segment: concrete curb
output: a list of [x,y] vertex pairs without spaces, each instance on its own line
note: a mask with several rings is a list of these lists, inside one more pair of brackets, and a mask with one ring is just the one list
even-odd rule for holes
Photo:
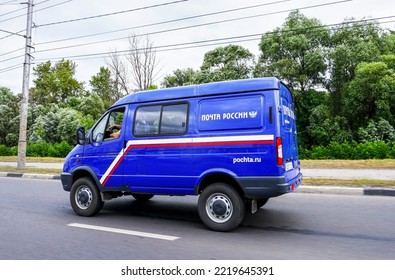
[[395,196],[395,189],[378,188],[370,187],[350,187],[328,186],[320,186],[306,185],[302,185],[295,191],[297,192],[304,193],[327,194],[350,195],[368,195],[375,196],[373,195],[380,196]]
[[[370,187],[350,187],[328,186],[306,185],[302,185],[296,189],[296,193],[326,194],[347,195],[359,195],[382,196],[395,196],[395,189],[376,188]],[[41,179],[60,180],[60,175],[46,174],[24,173],[0,172],[0,177],[24,178],[25,179]]]
[[332,194],[351,195],[363,195],[364,193],[364,188],[352,187],[327,186],[307,185],[301,185],[296,191],[296,192],[305,193],[326,194]]
[[60,175],[43,174],[29,173],[22,173],[4,172],[0,172],[0,177],[11,177],[16,178],[35,179],[47,179],[60,180]]

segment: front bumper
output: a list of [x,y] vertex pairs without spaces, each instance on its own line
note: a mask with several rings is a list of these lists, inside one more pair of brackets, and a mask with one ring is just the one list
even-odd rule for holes
[[70,191],[71,189],[73,179],[73,175],[71,173],[63,172],[61,174],[61,182],[65,191]]

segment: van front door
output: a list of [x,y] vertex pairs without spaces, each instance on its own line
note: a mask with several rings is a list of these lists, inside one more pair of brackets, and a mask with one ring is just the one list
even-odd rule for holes
[[[90,136],[90,141],[85,146],[84,151],[83,164],[93,170],[103,187],[122,187],[123,183],[122,176],[123,169],[122,162],[115,159],[122,156],[124,143],[123,137],[124,133],[122,127],[124,116],[125,108],[118,108],[106,113],[95,126],[92,130]],[[113,165],[117,162],[116,166]]]

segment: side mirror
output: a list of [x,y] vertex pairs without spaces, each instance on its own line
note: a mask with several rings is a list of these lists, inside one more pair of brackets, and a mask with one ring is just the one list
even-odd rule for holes
[[85,133],[85,129],[82,127],[78,127],[80,128],[77,128],[76,132],[76,136],[77,142],[79,145],[84,145],[86,142]]

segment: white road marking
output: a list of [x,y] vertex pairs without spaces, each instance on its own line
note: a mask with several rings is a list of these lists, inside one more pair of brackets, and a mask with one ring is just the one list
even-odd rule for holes
[[123,234],[142,237],[152,238],[171,241],[175,241],[181,237],[174,236],[164,235],[152,233],[136,231],[127,230],[115,228],[106,227],[91,225],[75,223],[71,223],[66,225],[72,227],[81,228],[95,230],[109,232]]

